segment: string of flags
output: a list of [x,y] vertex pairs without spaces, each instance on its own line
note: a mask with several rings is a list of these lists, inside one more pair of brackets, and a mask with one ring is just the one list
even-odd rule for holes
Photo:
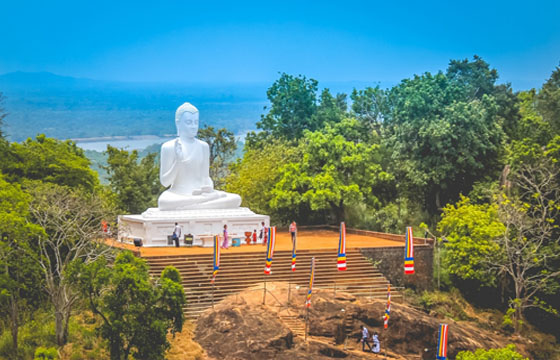
[[404,270],[405,274],[414,274],[415,270],[414,269],[414,251],[413,234],[412,227],[407,227],[405,251]]
[[271,268],[272,260],[274,252],[276,239],[276,227],[274,226],[275,227],[270,227],[268,234],[267,253],[266,263],[264,271],[264,274],[269,275],[271,274]]
[[338,254],[337,267],[339,271],[344,271],[347,269],[346,260],[346,230],[345,223],[341,221],[340,228],[339,241]]
[[305,303],[308,308],[311,306],[311,298],[313,286],[314,279],[315,265],[315,257],[312,257],[311,262],[310,279],[309,283],[309,287],[307,296],[306,301]]
[[384,321],[384,328],[387,329],[388,327],[389,320],[390,316],[391,300],[391,288],[389,283],[388,287],[387,300],[386,310],[385,310],[383,319]]
[[218,236],[214,236],[214,246],[213,267],[213,273],[211,281],[212,285],[214,283],[219,270],[220,262],[220,253],[219,238]]
[[436,359],[439,360],[447,360],[447,353],[448,331],[448,324],[440,324],[438,334],[438,342],[436,355]]

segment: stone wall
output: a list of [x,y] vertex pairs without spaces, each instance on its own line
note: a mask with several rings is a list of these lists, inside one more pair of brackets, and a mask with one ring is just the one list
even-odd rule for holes
[[394,286],[411,288],[421,290],[432,289],[433,257],[433,247],[429,245],[416,245],[414,248],[415,274],[409,275],[404,275],[404,247],[360,248],[363,255],[372,260],[383,274],[391,283]]

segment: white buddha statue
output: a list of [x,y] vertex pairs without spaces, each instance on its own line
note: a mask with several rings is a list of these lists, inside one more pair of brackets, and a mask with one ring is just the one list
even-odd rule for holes
[[213,182],[209,175],[209,148],[208,144],[196,138],[199,122],[199,111],[189,103],[185,103],[177,109],[175,119],[178,135],[176,139],[165,142],[162,146],[161,151],[160,180],[162,185],[169,188],[161,194],[158,200],[158,209],[163,210],[220,209],[238,208],[242,202],[239,195],[213,189]]

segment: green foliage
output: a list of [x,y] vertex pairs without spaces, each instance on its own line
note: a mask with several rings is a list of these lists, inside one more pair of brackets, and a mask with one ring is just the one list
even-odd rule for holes
[[79,187],[91,192],[99,183],[97,173],[90,169],[90,163],[83,151],[71,140],[63,141],[45,137],[45,135],[38,135],[35,140],[28,139],[22,143],[11,143],[8,154],[0,163],[0,169],[9,181],[22,182],[26,180],[37,180],[72,187]]
[[138,359],[163,359],[165,351],[169,346],[166,336],[169,329],[173,332],[181,331],[183,323],[182,308],[185,302],[184,293],[177,270],[173,268],[166,268],[157,284],[151,281],[145,260],[137,258],[129,252],[123,252],[117,256],[113,268],[108,267],[105,258],[100,258],[88,264],[78,261],[74,262],[69,271],[69,277],[80,290],[93,312],[101,318],[103,322],[99,329],[102,337],[108,342],[111,359],[128,359],[129,354]]
[[42,347],[38,347],[35,352],[34,356],[34,360],[55,360],[59,359],[57,350],[53,347],[49,348]]
[[467,321],[472,320],[465,311],[468,304],[463,298],[459,292],[455,290],[449,293],[443,292],[432,292],[424,291],[421,295],[418,301],[422,309],[427,313],[435,313],[442,317],[446,317],[451,318],[457,321],[462,320]]
[[477,349],[474,353],[467,351],[462,351],[457,354],[456,360],[529,360],[517,352],[515,347],[512,343],[503,348],[486,350],[482,349]]
[[378,85],[375,88],[369,87],[363,90],[358,90],[354,89],[351,95],[352,103],[352,110],[359,120],[369,128],[375,130],[379,130],[383,121],[384,115],[388,113],[388,106],[386,92],[382,90]]
[[224,181],[228,174],[228,165],[235,151],[237,146],[234,135],[233,133],[225,128],[223,128],[216,130],[211,126],[206,126],[198,131],[198,138],[208,143],[210,155],[210,176],[214,183],[215,188],[221,189],[224,185]]
[[108,156],[106,169],[109,175],[110,186],[116,195],[118,207],[128,213],[136,214],[145,211],[147,208],[156,206],[157,196],[164,190],[159,181],[159,166],[156,160],[156,154],[150,154],[139,161],[138,151],[134,150],[130,152],[110,146],[107,146],[107,152]]
[[406,183],[414,191],[423,193],[428,209],[432,211],[436,210],[448,201],[456,199],[461,192],[468,192],[474,182],[498,170],[498,158],[504,137],[499,114],[501,109],[492,95],[491,86],[495,80],[495,75],[481,59],[475,57],[474,63],[452,61],[447,74],[440,73],[433,75],[429,73],[404,80],[390,91],[388,95],[389,110],[385,120],[388,132],[388,145],[391,149]]
[[33,359],[35,351],[39,346],[51,347],[56,345],[54,334],[54,323],[51,314],[43,309],[35,311],[30,311],[25,314],[26,321],[22,323],[18,335],[18,341],[19,347],[17,352],[14,350],[11,335],[9,329],[4,329],[0,336],[0,358],[5,359],[12,359],[16,352],[22,359]]
[[334,129],[327,125],[323,131],[306,132],[301,144],[303,157],[300,161],[288,163],[280,169],[280,178],[273,191],[272,207],[283,210],[289,216],[283,220],[302,217],[309,210],[328,214],[332,211],[337,223],[345,218],[345,208],[347,204],[363,201],[370,206],[379,205],[379,200],[376,191],[390,185],[393,177],[382,169],[381,162],[380,146],[375,144],[369,145],[348,141]]
[[301,149],[297,147],[292,147],[284,141],[277,139],[262,143],[260,146],[246,148],[242,158],[231,166],[231,172],[226,182],[226,191],[239,194],[243,201],[242,205],[251,208],[254,212],[268,214],[275,218],[283,217],[276,208],[273,208],[270,204],[273,189],[280,178],[280,168],[286,164],[295,161],[301,157]]
[[536,102],[537,108],[545,121],[549,123],[552,128],[555,129],[556,133],[560,132],[560,66],[557,66],[549,78],[542,87],[536,98]]
[[490,271],[488,264],[499,249],[493,239],[504,234],[505,228],[498,218],[498,209],[497,205],[484,204],[480,205],[471,204],[469,198],[463,197],[456,205],[447,205],[443,210],[442,218],[438,225],[438,231],[446,235],[449,242],[445,247],[443,254],[443,265],[455,279],[474,280],[481,286],[496,286],[496,275]]
[[30,200],[30,196],[22,191],[18,185],[6,182],[0,173],[0,305],[0,316],[9,326],[12,336],[12,345],[15,353],[17,352],[19,327],[24,322],[24,313],[37,307],[43,298],[41,291],[42,280],[38,263],[27,254],[34,246],[39,235],[43,234],[43,230],[38,226],[28,221],[28,208]]
[[280,77],[267,91],[267,96],[271,104],[268,114],[261,117],[261,121],[257,123],[257,128],[261,129],[266,133],[274,137],[281,137],[288,140],[295,139],[299,139],[303,134],[304,130],[309,130],[314,131],[321,128],[322,124],[319,118],[313,116],[317,110],[317,90],[318,82],[313,79],[308,79],[304,76],[294,76],[282,73]]

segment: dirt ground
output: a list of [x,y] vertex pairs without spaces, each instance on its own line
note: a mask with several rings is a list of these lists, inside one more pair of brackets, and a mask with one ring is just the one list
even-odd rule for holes
[[[384,330],[382,317],[385,306],[385,301],[377,300],[364,302],[350,294],[321,290],[314,291],[308,317],[308,341],[294,330],[299,325],[304,329],[305,319],[304,303],[307,289],[292,289],[290,305],[287,305],[287,285],[283,283],[269,283],[265,306],[263,302],[263,289],[257,287],[227,298],[212,309],[207,310],[196,323],[195,339],[204,349],[210,359],[260,359],[264,358],[287,359],[328,359],[333,358],[362,359],[414,359],[434,359],[438,327],[440,323],[449,323],[449,357],[454,358],[459,351],[501,347],[513,342],[512,338],[484,328],[477,323],[466,321],[458,322],[448,318],[440,318],[423,312],[404,304],[393,303],[388,330]],[[372,334],[376,330],[380,335],[382,354],[378,355],[361,351],[359,336],[360,325],[367,326]],[[524,352],[522,346],[519,351]]]

